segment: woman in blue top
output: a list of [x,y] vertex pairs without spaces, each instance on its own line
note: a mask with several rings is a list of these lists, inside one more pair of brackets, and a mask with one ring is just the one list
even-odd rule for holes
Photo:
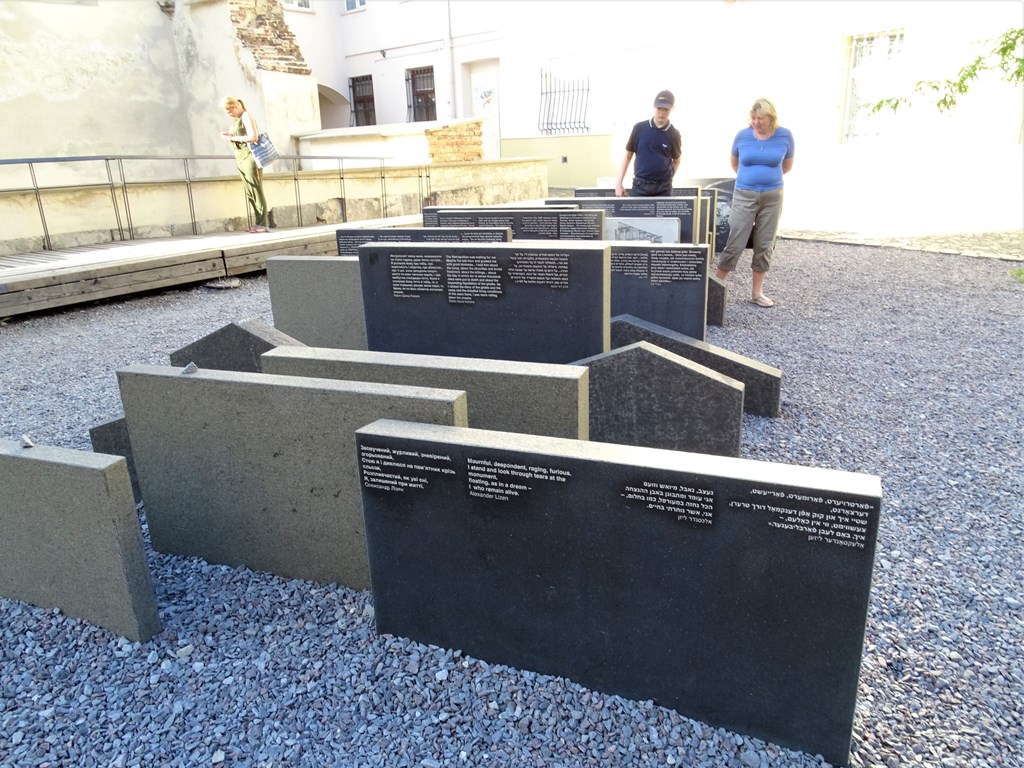
[[734,268],[753,231],[752,286],[752,302],[761,307],[774,307],[774,301],[762,292],[765,276],[770,267],[783,200],[783,175],[792,169],[795,145],[792,132],[778,125],[776,109],[768,99],[760,98],[755,101],[750,112],[750,126],[738,132],[731,148],[731,166],[737,173],[730,215],[730,231],[727,243],[718,261],[716,276],[723,281]]

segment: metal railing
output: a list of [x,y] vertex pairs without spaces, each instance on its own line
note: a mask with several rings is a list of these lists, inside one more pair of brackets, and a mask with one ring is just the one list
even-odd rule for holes
[[[137,240],[132,220],[129,190],[134,187],[181,184],[187,198],[192,234],[199,234],[195,205],[194,187],[199,184],[223,181],[224,175],[195,175],[193,171],[195,163],[215,161],[235,163],[234,155],[102,155],[88,156],[0,159],[0,168],[23,166],[27,169],[30,186],[0,186],[0,195],[31,193],[34,197],[43,233],[44,250],[54,250],[44,202],[44,192],[108,189],[119,240]],[[420,207],[430,198],[430,179],[429,166],[389,166],[386,162],[395,158],[378,157],[324,155],[281,155],[277,163],[288,165],[291,170],[267,169],[270,180],[280,180],[281,176],[290,173],[294,190],[298,225],[304,226],[302,216],[302,172],[311,180],[322,180],[325,172],[335,173],[335,169],[300,169],[301,163],[309,161],[326,161],[335,164],[341,207],[341,221],[348,221],[346,202],[346,171],[350,177],[357,171],[362,175],[374,170],[379,177],[379,210],[382,218],[387,215],[389,170],[393,179],[411,177],[410,169],[415,169]],[[102,162],[106,181],[78,183],[39,184],[37,171],[38,166],[60,163],[77,165]],[[145,161],[149,163],[181,163],[182,177],[130,179],[125,167],[126,161]],[[251,212],[245,204],[246,215],[251,217]]]

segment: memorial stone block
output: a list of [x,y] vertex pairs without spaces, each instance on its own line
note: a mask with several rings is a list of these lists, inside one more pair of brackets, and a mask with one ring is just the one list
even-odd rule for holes
[[133,458],[126,420],[122,417],[90,428],[89,433],[91,445],[94,452],[99,453],[124,457],[126,461],[134,497],[137,502],[142,500]]
[[358,257],[303,256],[277,256],[266,260],[271,305],[275,326],[304,344],[316,347],[367,349],[364,311]]
[[358,255],[358,246],[370,242],[395,242],[410,243],[433,242],[461,242],[466,243],[507,242],[511,240],[512,230],[506,227],[469,227],[465,228],[441,227],[393,227],[389,228],[343,229],[337,230],[338,255],[354,257]]
[[[512,229],[512,240],[599,240],[604,238],[604,212],[597,210],[586,211],[575,208],[563,208],[552,205],[541,208],[500,209],[496,208],[472,209],[441,209],[436,212],[437,226],[453,228],[478,227],[499,227]],[[427,225],[426,213],[423,221]]]
[[0,440],[0,596],[20,600],[45,608],[58,608],[67,615],[80,618],[137,642],[147,642],[161,628],[129,476],[123,457],[45,446],[24,447],[18,443]]
[[599,442],[738,457],[741,449],[744,384],[644,341],[576,362],[589,369],[590,391],[590,439]]
[[781,414],[780,399],[782,371],[776,368],[703,341],[671,330],[632,316],[622,315],[612,318],[612,347],[626,346],[643,340],[716,371],[745,384],[744,407],[747,413],[760,416],[775,417]]
[[707,289],[707,309],[706,318],[707,324],[721,327],[725,325],[728,288],[726,281],[718,279],[715,274],[709,271]]
[[700,339],[705,339],[708,295],[708,249],[707,245],[640,244],[609,242],[611,254],[611,315],[628,314],[643,318],[648,321]]
[[[687,197],[611,197],[600,198],[573,198],[567,199],[583,210],[604,210],[606,217],[629,218],[674,217],[680,221],[679,243],[699,243],[700,225],[699,211],[701,199],[699,196]],[[550,198],[544,201],[548,204],[564,203],[566,198]]]
[[719,254],[723,251],[727,242],[730,229],[730,221],[732,201],[735,183],[735,178],[704,178],[687,180],[693,184],[699,186],[703,193],[709,191],[715,191],[715,226],[714,253]]
[[276,346],[301,344],[298,340],[270,326],[257,318],[245,321],[230,323],[194,342],[170,353],[171,366],[183,367],[191,362],[202,368],[246,372],[260,372],[260,355]]
[[380,421],[357,431],[377,631],[464,652],[480,659],[567,678],[606,693],[653,701],[696,719],[844,763],[848,761],[881,501],[881,482],[875,476],[698,454],[496,432]]
[[177,368],[137,365],[118,371],[118,381],[145,503],[152,545],[158,551],[270,572],[285,577],[337,583],[359,590],[369,586],[359,485],[353,436],[356,429],[378,418],[403,413],[407,419],[466,426],[466,393],[446,390],[263,374],[200,370],[190,375]]
[[478,428],[588,440],[589,381],[587,367],[471,358],[299,347],[280,347],[264,355],[263,363],[266,373],[462,390],[467,394],[468,425]]
[[[521,202],[511,202],[498,205],[435,205],[423,206],[421,210],[421,219],[424,227],[440,227],[438,216],[439,211],[464,212],[470,213],[479,211],[486,212],[494,212],[511,210],[518,211],[525,209],[536,209],[539,205],[534,201],[525,201]],[[546,206],[541,209],[555,208],[567,210],[579,208],[576,204],[569,202],[561,202]],[[499,224],[490,226],[506,227],[506,225]]]
[[564,363],[610,350],[607,328],[610,317],[610,254],[608,244],[561,241],[482,244],[366,244],[359,247],[368,347],[373,351],[483,358],[545,363]]
[[[616,196],[616,191],[614,187],[578,187],[574,189],[573,198],[606,197],[612,197]],[[694,197],[700,194],[701,188],[697,186],[674,186],[671,191],[671,196],[676,197]]]

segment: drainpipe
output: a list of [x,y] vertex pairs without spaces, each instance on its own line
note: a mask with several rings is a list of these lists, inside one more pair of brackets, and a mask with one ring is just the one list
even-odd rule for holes
[[455,119],[457,115],[456,102],[456,79],[455,60],[453,44],[452,29],[451,0],[447,0],[446,4],[447,16],[447,33],[445,41],[448,51],[450,79],[450,85],[449,114],[450,118]]

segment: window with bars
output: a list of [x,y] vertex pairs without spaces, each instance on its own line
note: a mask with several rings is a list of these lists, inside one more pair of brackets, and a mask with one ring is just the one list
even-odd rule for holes
[[843,141],[880,135],[894,116],[888,110],[872,114],[870,107],[878,101],[891,95],[893,81],[898,74],[902,63],[904,36],[903,30],[896,30],[848,37],[848,70],[845,111],[843,129]]
[[350,123],[355,126],[376,125],[372,75],[349,78],[350,102],[352,106]]
[[436,121],[436,105],[433,67],[406,70],[407,108],[407,122]]
[[559,77],[552,73],[541,70],[540,103],[538,119],[538,128],[543,134],[583,133],[590,132],[586,122],[586,116],[589,98],[589,79],[569,80]]

